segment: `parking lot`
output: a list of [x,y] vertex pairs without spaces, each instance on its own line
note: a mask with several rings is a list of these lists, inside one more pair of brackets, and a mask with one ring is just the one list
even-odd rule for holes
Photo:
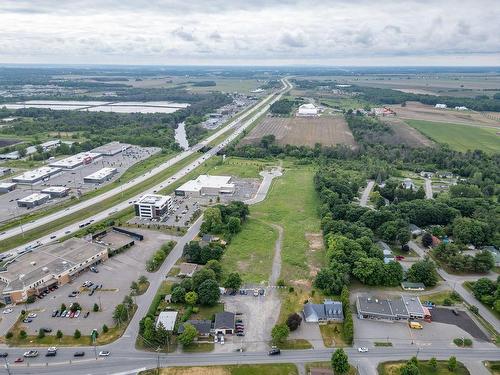
[[[87,272],[83,273],[71,283],[61,286],[33,304],[16,306],[13,313],[4,315],[0,327],[0,334],[4,335],[8,331],[19,315],[20,311],[25,308],[37,314],[31,323],[24,324],[27,334],[37,334],[39,329],[43,327],[53,329],[51,334],[55,334],[57,330],[61,330],[64,334],[73,334],[75,329],[79,329],[83,335],[87,335],[95,328],[101,330],[103,324],[114,326],[112,315],[114,309],[130,291],[129,287],[132,281],[137,280],[142,274],[150,278],[162,276],[151,274],[145,271],[145,262],[164,242],[177,239],[175,237],[160,233],[142,230],[134,230],[144,236],[144,241],[136,241],[136,244],[127,250],[110,258],[105,262],[97,266],[99,273]],[[73,301],[79,303],[83,310],[78,318],[70,318],[52,317],[53,310],[60,310],[61,304],[65,304],[68,308]],[[102,286],[91,295],[89,290],[81,286],[87,280]],[[92,307],[96,302],[102,309],[98,312],[93,312]],[[70,297],[73,291],[79,292],[76,296]],[[88,318],[84,318],[86,312],[90,311]]]
[[[0,222],[8,220],[26,213],[56,204],[73,196],[79,195],[91,190],[97,189],[119,178],[128,168],[152,155],[161,151],[159,148],[145,148],[137,146],[133,146],[128,149],[120,153],[113,156],[105,156],[95,160],[89,164],[78,167],[72,170],[65,170],[58,174],[50,177],[47,181],[41,181],[32,185],[26,184],[17,184],[15,190],[4,194],[0,194]],[[63,186],[72,189],[67,197],[50,199],[47,203],[31,208],[20,208],[17,204],[17,200],[41,191],[50,186]],[[108,180],[102,183],[85,183],[83,178],[105,167],[116,168],[118,172]],[[8,178],[2,179],[2,182],[10,182],[14,175],[10,175]]]

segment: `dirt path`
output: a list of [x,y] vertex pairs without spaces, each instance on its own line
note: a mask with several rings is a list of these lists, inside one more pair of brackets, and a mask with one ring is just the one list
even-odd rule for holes
[[276,224],[269,224],[278,231],[278,237],[275,243],[275,251],[273,261],[271,274],[269,280],[269,285],[274,286],[276,285],[280,275],[281,269],[281,251],[283,239],[283,235],[284,231],[282,227]]

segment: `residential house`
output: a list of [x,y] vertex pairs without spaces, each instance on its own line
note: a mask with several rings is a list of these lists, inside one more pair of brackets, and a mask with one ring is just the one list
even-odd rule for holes
[[323,304],[318,304],[308,303],[304,304],[303,312],[304,320],[309,323],[317,323],[338,322],[342,322],[344,318],[343,312],[342,302],[334,301],[326,299]]
[[187,320],[186,322],[179,325],[178,329],[178,333],[180,334],[184,332],[184,324],[188,323],[194,326],[198,332],[199,337],[206,338],[208,338],[211,333],[212,328],[212,324],[211,320]]

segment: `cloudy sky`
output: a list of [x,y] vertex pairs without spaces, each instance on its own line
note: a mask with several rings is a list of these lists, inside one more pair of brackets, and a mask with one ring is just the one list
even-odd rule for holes
[[494,0],[274,0],[12,0],[0,0],[0,63],[163,64],[215,64],[256,65],[301,64],[324,65],[500,65],[500,0]]

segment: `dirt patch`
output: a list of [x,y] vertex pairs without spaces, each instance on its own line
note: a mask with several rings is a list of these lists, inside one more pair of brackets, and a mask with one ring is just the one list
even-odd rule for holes
[[308,118],[300,117],[282,118],[272,117],[266,118],[251,131],[240,143],[242,145],[258,143],[264,135],[274,135],[278,144],[283,145],[305,145],[313,147],[317,142],[325,146],[333,146],[339,144],[344,144],[352,147],[356,146],[354,138],[343,117],[341,116],[320,116],[322,117]]
[[162,369],[161,372],[162,375],[231,375],[231,370],[219,367],[190,367],[188,368],[172,368]]
[[298,280],[294,280],[289,282],[295,286],[310,289],[312,286],[312,282],[309,280],[300,279]]
[[392,128],[394,132],[391,138],[391,143],[396,144],[404,144],[410,147],[429,147],[433,146],[433,142],[415,129],[411,127],[402,120],[398,118],[392,117],[387,117],[382,119],[383,122],[387,124]]
[[312,252],[316,251],[324,249],[323,248],[323,238],[322,233],[306,233],[305,236],[309,243],[309,247]]

